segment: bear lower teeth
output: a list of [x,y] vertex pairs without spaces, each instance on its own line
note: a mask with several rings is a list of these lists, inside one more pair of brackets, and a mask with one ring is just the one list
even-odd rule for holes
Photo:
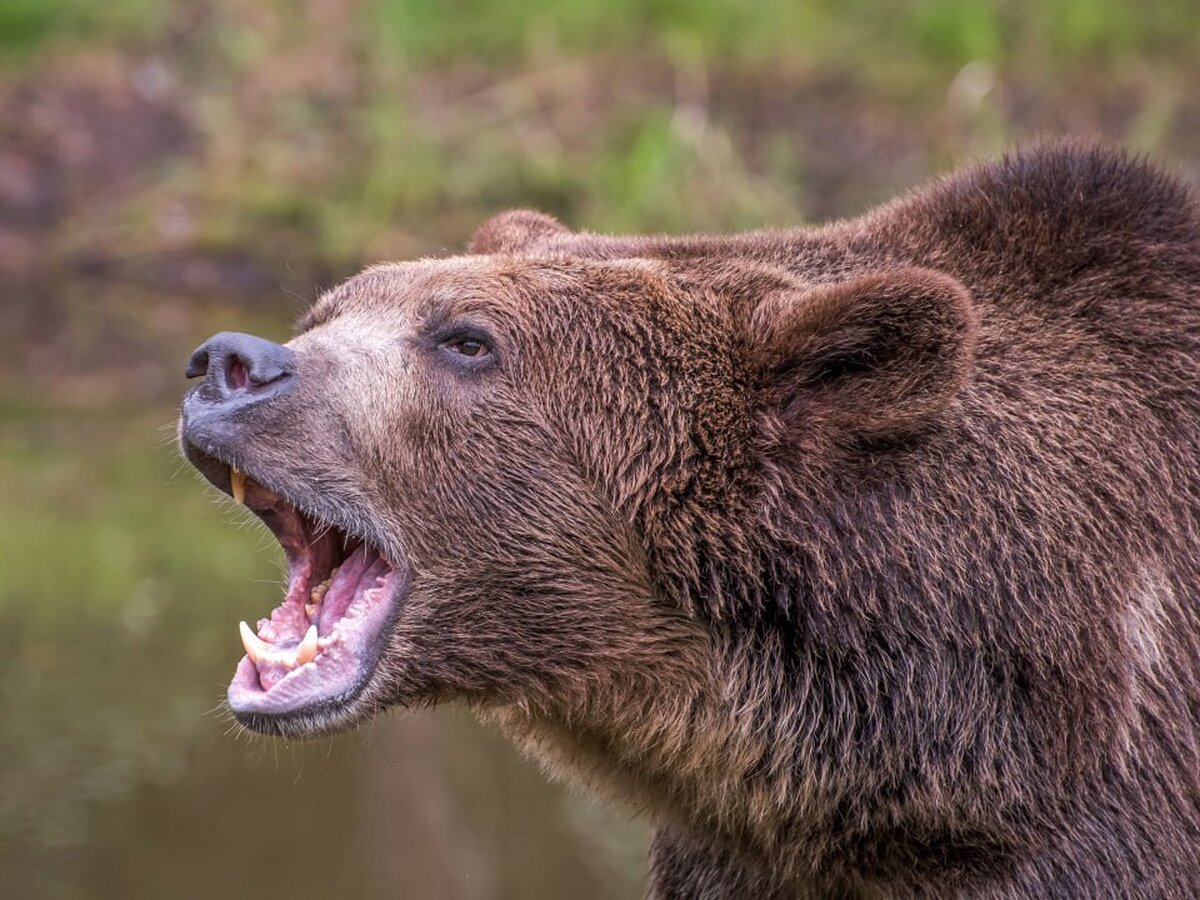
[[245,621],[238,624],[243,645],[247,655],[257,666],[260,662],[280,665],[292,669],[311,661],[317,656],[319,638],[316,624],[310,625],[302,640],[292,648],[280,648],[262,639],[252,631]]

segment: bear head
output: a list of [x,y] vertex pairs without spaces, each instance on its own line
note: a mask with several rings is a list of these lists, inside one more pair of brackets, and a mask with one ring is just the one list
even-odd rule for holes
[[220,334],[197,350],[189,374],[203,379],[184,401],[180,432],[184,453],[214,485],[242,501],[276,533],[289,559],[289,584],[284,602],[255,628],[241,626],[247,651],[228,693],[233,714],[252,730],[295,735],[337,730],[387,705],[463,699],[487,708],[513,707],[566,721],[659,696],[688,697],[712,674],[712,626],[726,620],[770,614],[771,499],[781,477],[821,479],[843,451],[921,430],[935,421],[970,371],[975,321],[965,289],[951,277],[914,266],[852,272],[838,266],[811,279],[721,252],[680,261],[588,253],[588,242],[542,214],[519,211],[498,216],[480,229],[467,256],[374,267],[321,297],[284,348],[241,335]]

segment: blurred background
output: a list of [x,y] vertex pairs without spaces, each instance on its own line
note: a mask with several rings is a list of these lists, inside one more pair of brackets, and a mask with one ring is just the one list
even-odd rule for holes
[[537,206],[590,230],[671,231],[799,225],[857,213],[955,165],[1041,134],[1099,135],[1155,157],[1195,183],[1200,178],[1200,7],[1195,0],[912,0],[647,0],[511,0],[0,0],[0,823],[0,893],[7,897],[84,898],[632,898],[642,895],[648,833],[638,821],[551,784],[460,710],[388,715],[341,739],[298,745],[232,736],[218,705],[241,649],[235,627],[277,603],[282,576],[275,542],[178,464],[171,436],[188,351],[215,330],[235,329],[284,340],[294,317],[323,290],[368,262],[456,252],[485,217],[508,206]]

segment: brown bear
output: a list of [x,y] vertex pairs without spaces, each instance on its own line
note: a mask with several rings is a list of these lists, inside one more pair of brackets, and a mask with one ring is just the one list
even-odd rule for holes
[[244,334],[218,334],[195,351],[187,375],[203,379],[182,404],[181,447],[207,479],[254,510],[280,539],[290,564],[288,595],[270,617],[242,629],[246,651],[227,695],[235,717],[254,731],[296,736],[337,730],[390,705],[466,702],[554,772],[647,812],[659,828],[652,852],[652,893],[660,898],[1197,898],[1200,879],[1200,205],[1183,185],[1142,162],[1102,148],[1053,143],[957,174],[858,218],[820,228],[726,236],[612,237],[573,233],[540,213],[508,212],[483,225],[466,256],[373,267],[320,298],[286,347]]

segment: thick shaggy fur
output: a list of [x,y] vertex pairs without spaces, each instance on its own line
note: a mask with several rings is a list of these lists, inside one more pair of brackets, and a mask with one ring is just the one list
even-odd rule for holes
[[[333,446],[298,460],[281,441],[241,457],[243,468],[293,495],[315,482],[415,566],[415,583],[377,678],[345,714],[350,719],[386,704],[464,698],[553,770],[646,811],[660,825],[651,868],[656,897],[1196,898],[1200,891],[1200,209],[1185,187],[1145,165],[1100,149],[1055,144],[961,173],[855,220],[813,230],[673,238],[578,235],[539,213],[509,212],[481,228],[468,258],[376,268],[323,298],[293,346],[321,378],[285,417],[310,435],[316,416]],[[486,322],[497,348],[491,365],[462,376],[419,349],[439,320],[469,315]]]

